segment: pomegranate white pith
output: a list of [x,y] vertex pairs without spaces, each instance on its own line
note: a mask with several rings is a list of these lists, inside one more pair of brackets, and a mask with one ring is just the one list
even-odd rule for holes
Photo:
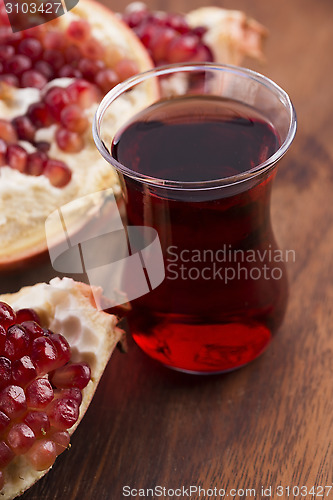
[[[55,457],[66,445],[66,429],[68,422],[63,425],[61,414],[63,408],[68,418],[73,418],[74,425],[68,428],[69,435],[75,430],[87,408],[111,354],[116,345],[122,338],[123,332],[116,327],[118,319],[97,309],[96,303],[102,295],[100,290],[94,288],[94,296],[90,287],[67,278],[61,280],[57,278],[47,284],[43,283],[24,288],[19,293],[0,296],[0,300],[9,304],[16,310],[31,307],[38,313],[43,327],[62,334],[70,345],[71,355],[70,363],[58,368],[48,377],[53,387],[54,395],[50,394],[51,386],[42,392],[44,399],[38,403],[34,402],[40,395],[33,384],[49,384],[42,372],[35,378],[30,389],[24,389],[29,403],[33,407],[40,405],[39,412],[47,414],[51,423],[57,421],[50,435],[40,436],[30,447],[28,427],[43,428],[43,415],[38,418],[29,409],[27,421],[20,422],[20,411],[16,409],[19,426],[14,428],[10,439],[25,451],[24,446],[28,446],[27,455],[18,454],[3,471],[5,485],[1,493],[3,498],[7,500],[14,498],[28,488],[37,480],[44,475],[52,464]],[[91,372],[89,383],[83,388],[89,375],[88,365]],[[73,381],[72,388],[68,387],[68,377]],[[6,450],[0,449],[0,455],[5,456]],[[46,466],[46,470],[40,471],[34,469]],[[80,390],[82,394],[82,403],[80,404]],[[80,412],[76,421],[78,407]],[[52,462],[48,465],[49,458]],[[20,392],[24,390],[15,389]]]

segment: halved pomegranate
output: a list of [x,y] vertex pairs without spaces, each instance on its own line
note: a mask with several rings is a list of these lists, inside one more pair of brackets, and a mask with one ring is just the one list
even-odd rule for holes
[[7,500],[14,498],[28,488],[48,471],[58,455],[68,448],[71,435],[83,417],[110,356],[116,345],[123,337],[123,332],[117,328],[117,317],[99,310],[103,299],[100,290],[67,278],[55,278],[48,284],[42,283],[26,288],[15,294],[0,296],[0,495]]

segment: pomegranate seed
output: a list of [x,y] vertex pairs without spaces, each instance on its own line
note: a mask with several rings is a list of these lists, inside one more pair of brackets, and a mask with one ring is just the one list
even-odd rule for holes
[[0,389],[4,388],[5,387],[10,383],[11,377],[11,362],[8,358],[4,356],[0,356]]
[[[4,328],[8,328],[8,326],[10,326],[16,323],[16,314],[12,308],[7,304],[4,302],[0,302],[0,323]],[[1,126],[1,122],[0,120],[0,124]]]
[[70,441],[70,437],[67,431],[56,431],[51,434],[50,437],[54,443],[55,444],[57,456],[61,454],[64,451],[69,448]]
[[85,41],[89,38],[91,31],[91,27],[88,21],[81,19],[77,20],[75,20],[70,23],[67,29],[66,33],[69,40],[72,40],[76,42],[80,42],[80,43]]
[[76,402],[71,399],[67,398],[61,398],[53,401],[49,406],[47,410],[51,426],[55,427],[57,429],[61,430],[65,430],[73,426],[76,422],[79,416],[79,406]]
[[[8,22],[8,25],[6,26],[0,26],[0,44],[6,43],[4,44],[6,44],[9,42],[11,34],[12,34],[12,30]],[[7,18],[8,20],[8,17]]]
[[15,456],[13,452],[10,448],[4,441],[0,441],[0,468],[2,469],[6,467],[11,461],[14,457]]
[[54,396],[52,387],[48,379],[44,378],[38,378],[29,384],[26,390],[26,397],[29,408],[40,409],[44,408],[52,401]]
[[59,72],[59,77],[72,78],[82,78],[82,72],[68,64],[62,67]]
[[176,38],[169,44],[167,58],[169,63],[178,63],[182,62],[191,61],[196,54],[197,47],[198,43],[198,38],[195,36],[190,34],[186,34]]
[[21,324],[22,322],[29,321],[33,321],[37,323],[38,324],[40,324],[40,320],[39,316],[36,311],[30,308],[23,308],[16,311],[16,319],[17,323]]
[[55,73],[52,67],[48,62],[44,61],[37,61],[34,66],[34,69],[43,75],[48,81],[52,79],[54,77]]
[[12,144],[8,146],[7,153],[7,157],[8,165],[12,168],[22,173],[25,172],[26,167],[27,163],[27,158],[28,156],[26,150],[22,147],[18,145],[14,145]]
[[36,437],[36,438],[44,437],[50,428],[49,418],[45,412],[37,411],[29,411],[26,417],[25,417],[24,421],[33,431]]
[[59,160],[49,159],[47,162],[44,172],[44,174],[49,180],[52,185],[59,188],[66,186],[70,182],[72,174],[71,171],[65,163]]
[[181,34],[189,33],[190,29],[190,28],[186,20],[182,15],[174,14],[169,14],[166,19],[166,25],[172,28],[177,32]]
[[83,109],[91,107],[93,104],[97,102],[99,98],[99,94],[96,86],[82,79],[78,79],[67,87],[67,92],[71,101],[76,103]]
[[70,104],[63,109],[61,113],[61,122],[64,127],[73,132],[77,132],[77,133],[81,134],[86,131],[89,125],[89,121],[84,115],[81,108],[74,104]]
[[5,74],[0,76],[0,81],[5,83],[13,87],[19,87],[19,78],[14,75],[9,74]]
[[70,98],[68,93],[66,89],[59,87],[52,87],[46,94],[44,97],[44,101],[50,113],[56,120],[60,120],[60,115],[63,108],[70,102]]
[[53,385],[58,388],[65,388],[76,387],[82,390],[85,386],[86,387],[90,379],[91,375],[90,367],[87,363],[81,362],[83,363],[78,363],[68,364],[62,367],[57,369],[52,375],[50,379]]
[[63,33],[58,31],[50,31],[44,34],[46,35],[43,38],[43,44],[46,50],[47,49],[54,49],[61,50],[65,48],[66,42]]
[[1,411],[0,412],[0,432],[2,433],[8,426],[10,422],[10,418]]
[[200,40],[201,40],[203,36],[204,36],[207,31],[207,28],[203,26],[199,26],[193,29],[192,30],[192,34],[196,35]]
[[[2,119],[0,119],[0,138],[2,139],[8,144],[17,143],[18,139],[15,129],[11,123],[6,120]],[[1,321],[1,310],[0,312],[0,323]]]
[[145,19],[148,13],[148,10],[144,8],[145,9],[135,10],[132,12],[125,13],[124,17],[123,15],[123,20],[129,27],[133,28],[141,24]]
[[160,27],[146,22],[139,25],[136,29],[135,27],[134,31],[146,48],[150,49],[152,42],[152,40],[160,30]]
[[171,28],[165,27],[156,32],[156,33],[152,40],[152,46],[151,48],[152,56],[155,62],[158,62],[167,60],[167,56],[168,46],[170,42],[178,36],[175,31]]
[[56,447],[53,441],[46,439],[38,439],[32,446],[25,456],[29,461],[32,466],[35,470],[40,471],[45,470],[52,466],[57,456],[56,451]]
[[213,62],[214,58],[212,53],[209,47],[204,44],[200,43],[197,48],[196,54],[192,59],[192,61],[203,62]]
[[72,387],[68,388],[56,389],[54,391],[54,395],[55,399],[57,399],[62,398],[60,399],[68,398],[74,401],[80,406],[80,405],[82,401],[82,395],[81,390],[77,387]]
[[2,63],[7,61],[13,57],[15,53],[15,48],[10,45],[1,45],[0,48],[0,62],[2,62]]
[[52,69],[57,71],[64,65],[65,61],[63,54],[58,50],[52,49],[46,49],[43,54],[43,60],[51,65]]
[[2,139],[0,139],[0,167],[6,165],[7,161],[6,162],[7,154],[7,146],[6,142]]
[[66,62],[69,63],[73,64],[78,64],[81,59],[82,59],[82,55],[79,48],[77,46],[73,45],[69,45],[68,48],[67,46],[64,53]]
[[86,58],[84,58],[78,63],[78,68],[81,72],[84,78],[88,80],[89,81],[93,81],[96,75],[100,70],[105,68],[105,65],[103,61],[99,60],[94,60]]
[[21,325],[29,334],[31,339],[33,340],[44,336],[44,331],[40,325],[35,321],[27,320],[29,321],[22,321]]
[[30,69],[32,64],[30,59],[26,56],[22,55],[19,54],[14,56],[10,59],[6,61],[5,66],[6,71],[10,74],[15,74],[13,75],[19,76],[24,72]]
[[84,141],[82,137],[78,133],[70,131],[64,128],[59,128],[56,132],[55,136],[57,144],[60,149],[69,153],[75,153],[79,152],[83,149],[84,145]]
[[30,335],[22,326],[18,325],[13,325],[8,328],[7,333],[7,337],[5,343],[4,352],[7,357],[13,361],[18,359],[25,355],[28,351],[30,347]]
[[101,89],[104,93],[106,93],[114,87],[120,80],[118,75],[114,70],[110,69],[104,69],[100,71],[99,71],[96,76],[95,78],[95,82]]
[[54,370],[61,367],[67,363],[70,359],[71,355],[70,347],[67,341],[62,335],[58,334],[51,333],[47,335],[50,340],[51,340],[57,351],[57,362],[55,367],[53,368]]
[[27,112],[27,115],[35,126],[35,127],[40,128],[46,127],[52,124],[53,121],[50,113],[48,108],[45,103],[41,102],[37,102],[30,105]]
[[51,340],[46,337],[39,337],[32,342],[31,353],[31,358],[37,368],[38,373],[41,374],[47,373],[52,370],[54,365],[57,358],[57,353],[56,349]]
[[27,166],[27,173],[30,175],[37,176],[42,175],[48,159],[47,155],[44,152],[38,151],[28,155]]
[[19,386],[13,385],[9,385],[3,389],[0,393],[0,410],[4,412],[9,418],[14,419],[19,417],[26,411],[27,407],[25,394],[23,389]]
[[26,355],[19,359],[14,361],[12,367],[12,379],[14,383],[23,387],[33,380],[34,380],[37,375],[37,371],[30,357]]
[[45,141],[37,141],[39,142],[35,142],[35,146],[37,150],[41,152],[46,153],[49,151],[51,146],[50,143],[49,143]]
[[35,441],[35,436],[32,430],[29,426],[24,423],[17,423],[12,426],[8,433],[6,441],[15,454],[18,455],[26,453],[30,448]]
[[[16,131],[17,135],[19,139],[31,142],[33,141],[36,130],[35,126],[33,124],[30,119],[26,116],[20,116],[13,119],[12,123]],[[18,320],[19,324],[21,321]]]
[[1,324],[0,326],[0,352],[2,352],[4,347],[4,345],[6,338],[6,330]]
[[21,41],[18,47],[18,53],[22,54],[28,57],[31,61],[35,61],[39,59],[42,53],[42,46],[40,41],[36,38],[25,38],[25,39]]
[[92,37],[91,38],[85,41],[81,46],[81,51],[83,56],[88,58],[101,60],[104,56],[105,52],[105,48],[99,41]]
[[41,73],[35,70],[29,70],[25,72],[24,72],[21,78],[21,86],[25,88],[30,87],[34,88],[41,89],[45,86],[48,81],[48,79]]

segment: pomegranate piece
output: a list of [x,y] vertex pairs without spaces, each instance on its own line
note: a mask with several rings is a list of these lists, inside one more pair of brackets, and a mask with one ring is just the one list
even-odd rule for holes
[[65,108],[66,105],[70,103],[70,98],[69,94],[66,89],[59,87],[52,87],[46,94],[44,97],[44,101],[50,114],[58,121],[60,120],[61,111]]
[[27,424],[23,423],[17,423],[12,426],[8,433],[6,441],[12,450],[16,455],[24,454],[28,451],[35,441],[35,436],[31,428]]
[[14,361],[18,359],[25,354],[29,350],[30,346],[30,336],[28,332],[22,326],[18,325],[13,325],[8,328],[7,333],[7,337],[5,342],[4,351],[5,356]]
[[64,187],[70,182],[72,174],[71,171],[65,163],[59,160],[49,159],[46,164],[44,171],[44,175],[48,178],[51,184],[55,187]]
[[24,421],[32,430],[37,438],[44,437],[50,429],[50,423],[48,417],[46,413],[41,411],[29,411],[24,420]]
[[75,20],[70,23],[67,29],[66,34],[69,40],[80,43],[85,41],[89,39],[91,32],[91,27],[88,21],[81,19],[77,19],[79,20]]
[[24,387],[33,380],[34,380],[37,375],[37,370],[31,359],[27,354],[19,359],[15,360],[12,365],[12,379],[15,384]]
[[40,324],[40,320],[39,316],[36,311],[30,308],[23,308],[16,311],[16,322],[20,324],[26,321],[32,321],[38,323],[36,324]]
[[[11,123],[6,120],[2,119],[0,119],[0,139],[3,139],[7,144],[11,144],[16,143],[18,139],[17,134],[14,127]],[[0,323],[1,321],[1,315],[0,317]]]
[[4,388],[5,387],[10,383],[11,379],[11,362],[8,358],[4,356],[0,356],[0,389]]
[[26,56],[32,61],[37,61],[40,57],[42,53],[43,50],[41,42],[36,38],[25,38],[19,43],[18,48],[18,53]]
[[6,165],[7,146],[6,142],[2,139],[0,139],[0,167]]
[[4,412],[9,418],[14,419],[19,418],[26,411],[27,407],[26,399],[24,391],[20,386],[13,385],[9,385],[3,389],[0,393],[0,410]]
[[26,56],[19,54],[18,54],[9,59],[5,62],[5,70],[7,73],[19,76],[24,72],[30,69],[32,65],[32,63],[30,59]]
[[20,171],[18,172],[24,173],[26,168],[28,155],[25,149],[22,147],[18,145],[11,144],[8,146],[7,153],[7,161],[9,166],[14,169]]
[[41,72],[34,70],[29,70],[24,72],[21,78],[21,86],[25,88],[30,87],[34,88],[41,89],[45,86],[48,81],[48,80]]
[[0,469],[2,469],[8,465],[11,462],[15,455],[8,445],[3,441],[0,441]]
[[51,426],[55,428],[60,430],[64,430],[68,429],[73,426],[76,422],[79,416],[79,406],[76,401],[75,401],[70,398],[60,398],[62,399],[57,399],[52,402],[47,409],[48,414]]
[[56,450],[56,446],[52,440],[46,439],[38,439],[32,446],[25,456],[29,461],[31,465],[35,470],[40,471],[45,470],[52,466],[56,458],[57,454]]
[[50,379],[53,385],[58,388],[65,388],[76,387],[82,390],[83,388],[87,386],[91,376],[90,368],[87,363],[81,362],[83,363],[78,363],[68,364],[58,369],[51,375]]
[[48,158],[46,154],[40,151],[38,151],[28,155],[27,168],[27,172],[29,175],[38,176],[42,174],[46,165]]
[[62,110],[60,119],[61,119],[62,126],[73,132],[81,134],[86,131],[89,125],[88,119],[84,115],[82,109],[78,105],[74,104],[70,104]]
[[56,360],[57,360],[57,351],[54,345],[50,339],[46,337],[40,337],[35,339],[32,343],[31,350],[31,358],[37,369],[38,374],[43,374],[47,373],[52,370]]
[[12,125],[13,125],[15,129],[19,139],[31,142],[33,141],[35,135],[36,129],[32,122],[31,121],[27,116],[18,116],[12,120]]
[[27,403],[29,408],[36,409],[44,409],[52,401],[54,396],[52,387],[48,379],[44,378],[38,378],[30,383],[26,389],[26,397]]
[[0,302],[0,325],[1,325],[5,328],[7,328],[12,325],[16,323],[16,314],[12,308],[7,304],[4,302]]

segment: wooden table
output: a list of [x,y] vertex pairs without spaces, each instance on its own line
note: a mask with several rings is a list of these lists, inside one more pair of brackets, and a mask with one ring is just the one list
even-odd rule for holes
[[[203,488],[225,488],[230,498],[251,498],[250,492],[232,495],[230,489],[256,488],[256,498],[315,498],[310,494],[300,497],[287,490],[279,497],[277,486],[316,487],[315,493],[320,493],[318,486],[332,485],[333,475],[332,435],[333,431],[332,377],[333,359],[333,205],[333,140],[332,97],[333,71],[331,51],[333,44],[333,0],[251,0],[226,0],[219,3],[225,7],[243,9],[269,28],[270,34],[266,47],[267,64],[260,66],[247,61],[248,65],[272,78],[289,93],[297,110],[299,125],[296,139],[289,153],[281,162],[273,197],[273,221],[281,248],[296,250],[296,262],[289,265],[291,293],[286,319],[273,344],[261,358],[241,370],[223,376],[203,377],[189,376],[167,370],[148,359],[131,341],[127,356],[116,352],[107,368],[90,408],[72,439],[72,449],[61,456],[50,473],[22,497],[26,500],[82,499],[117,500],[124,498],[122,488],[127,485],[132,488],[152,488],[158,485],[168,488],[199,486]],[[1,280],[1,292],[44,279],[43,270],[35,270]],[[150,0],[149,4],[155,8],[186,11],[201,5],[199,0]],[[118,0],[102,0],[116,10],[120,9]],[[210,498],[208,494],[192,494],[191,499]],[[261,485],[272,488],[272,493],[261,494]]]

